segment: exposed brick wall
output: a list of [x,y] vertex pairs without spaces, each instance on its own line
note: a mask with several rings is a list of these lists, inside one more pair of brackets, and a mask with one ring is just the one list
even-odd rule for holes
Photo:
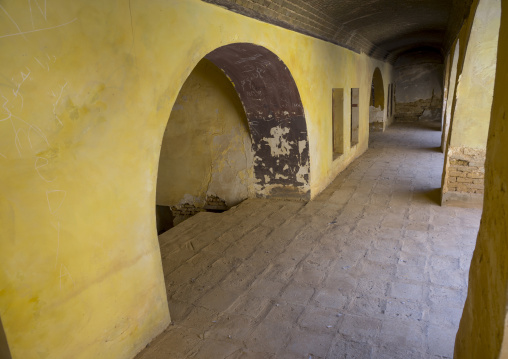
[[206,203],[204,207],[205,210],[210,210],[223,211],[228,209],[229,208],[224,200],[218,197],[213,195],[209,195],[208,197],[207,195]]
[[447,165],[445,169],[444,190],[443,192],[458,192],[472,194],[484,194],[484,175],[485,171],[484,167],[485,159],[485,150],[466,148],[451,148],[448,153]]
[[229,209],[229,208],[224,200],[216,196],[212,195],[208,195],[204,205],[199,205],[187,203],[181,204],[174,206],[170,206],[171,211],[174,218],[174,225],[176,225],[200,212],[209,211],[225,211]]
[[195,205],[187,203],[186,203],[176,206],[172,206],[170,207],[174,217],[184,216],[189,217],[194,215],[200,212],[205,211],[204,208],[195,206]]

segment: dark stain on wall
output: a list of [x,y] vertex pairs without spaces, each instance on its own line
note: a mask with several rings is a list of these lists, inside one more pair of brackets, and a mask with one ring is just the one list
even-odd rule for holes
[[310,199],[309,178],[309,151],[307,131],[303,106],[296,84],[285,64],[272,52],[263,47],[247,43],[238,43],[221,47],[211,52],[205,57],[222,70],[232,82],[244,107],[249,124],[254,154],[254,174],[256,179],[257,193],[259,197],[280,197],[279,193],[284,193],[284,197],[300,197],[304,199]]

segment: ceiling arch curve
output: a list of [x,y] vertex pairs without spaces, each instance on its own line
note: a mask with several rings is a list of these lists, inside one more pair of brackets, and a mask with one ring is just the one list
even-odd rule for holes
[[373,57],[394,63],[400,54],[419,47],[433,48],[444,53],[451,45],[464,20],[469,14],[472,0],[340,0],[203,0],[226,8],[241,14],[331,42],[358,52],[363,52]]

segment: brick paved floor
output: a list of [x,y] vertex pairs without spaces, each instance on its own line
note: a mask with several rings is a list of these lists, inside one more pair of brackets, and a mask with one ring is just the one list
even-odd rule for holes
[[169,304],[173,324],[136,357],[140,358],[374,358],[378,359],[449,358],[453,356],[453,345],[467,291],[468,272],[482,210],[438,206],[443,159],[439,149],[441,133],[424,125],[396,124],[385,132],[371,135],[370,149],[343,172],[313,202],[305,203],[255,199],[249,200],[223,214],[201,213],[159,236]]

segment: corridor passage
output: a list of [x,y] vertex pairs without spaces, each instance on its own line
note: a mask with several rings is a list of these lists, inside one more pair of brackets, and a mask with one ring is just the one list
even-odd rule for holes
[[467,291],[468,270],[476,239],[481,215],[481,209],[442,207],[438,205],[444,155],[438,150],[442,133],[428,124],[395,124],[384,133],[371,133],[370,149],[341,173],[325,191],[310,203],[254,199],[248,200],[223,214],[200,213],[160,236],[160,243],[172,325],[139,354],[137,358],[305,358],[374,358],[379,359],[452,358],[454,341]]

